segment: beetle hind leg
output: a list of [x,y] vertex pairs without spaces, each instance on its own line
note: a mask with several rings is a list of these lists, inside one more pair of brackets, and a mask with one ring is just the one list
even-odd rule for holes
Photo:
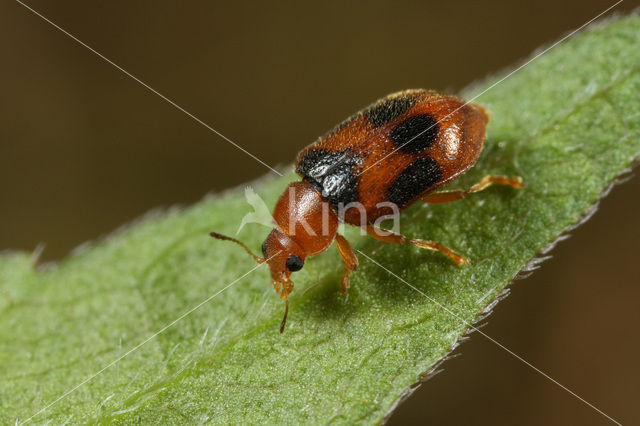
[[478,182],[466,190],[461,190],[447,191],[429,194],[422,198],[422,201],[432,204],[443,204],[459,200],[472,193],[481,191],[494,184],[504,185],[519,189],[524,187],[521,177],[496,176],[492,175],[486,175]]
[[438,251],[449,257],[458,265],[468,265],[469,263],[468,259],[440,243],[441,242],[418,239],[410,239],[400,234],[398,234],[388,230],[384,230],[375,226],[370,225],[366,227],[367,233],[374,238],[382,242],[398,244],[407,243],[421,248]]

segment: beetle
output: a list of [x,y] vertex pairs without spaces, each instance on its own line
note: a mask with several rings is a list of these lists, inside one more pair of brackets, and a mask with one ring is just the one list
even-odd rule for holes
[[340,223],[363,227],[370,236],[385,243],[407,243],[422,248],[439,251],[459,265],[469,264],[467,259],[437,241],[408,238],[398,233],[385,230],[377,226],[380,220],[391,216],[420,200],[432,204],[441,204],[462,199],[469,194],[480,191],[495,183],[522,189],[522,178],[488,175],[466,190],[432,192],[467,171],[476,161],[483,147],[489,116],[483,107],[454,96],[441,94],[430,90],[417,89],[403,91],[386,96],[346,120],[300,152],[295,163],[295,170],[302,179],[289,184],[276,203],[273,213],[275,227],[268,235],[262,245],[262,257],[257,256],[241,241],[215,232],[209,233],[214,238],[231,241],[240,245],[259,263],[268,263],[274,288],[285,301],[285,312],[279,331],[284,332],[289,306],[288,297],[294,287],[290,275],[302,269],[306,258],[322,252],[335,240],[344,265],[344,274],[341,284],[342,293],[346,293],[350,285],[349,276],[358,266],[358,261],[348,241],[337,232]]

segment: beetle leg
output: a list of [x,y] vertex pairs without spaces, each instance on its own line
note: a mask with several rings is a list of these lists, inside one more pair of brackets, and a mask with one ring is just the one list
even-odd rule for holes
[[354,253],[352,248],[348,241],[340,234],[336,234],[336,241],[344,266],[344,275],[343,279],[341,283],[341,290],[343,294],[347,294],[347,290],[350,286],[349,276],[352,271],[357,269],[358,265],[358,260]]
[[374,238],[382,242],[399,244],[406,243],[422,248],[439,251],[452,259],[457,265],[465,264],[469,264],[469,261],[464,257],[456,253],[452,250],[438,242],[419,239],[410,239],[400,234],[395,233],[391,231],[370,225],[369,224],[366,228],[367,233]]
[[516,188],[523,188],[522,178],[520,177],[495,176],[491,175],[486,175],[478,182],[466,190],[462,190],[446,191],[437,193],[433,193],[425,196],[422,201],[432,204],[443,204],[462,199],[469,194],[481,191],[494,184],[507,185]]

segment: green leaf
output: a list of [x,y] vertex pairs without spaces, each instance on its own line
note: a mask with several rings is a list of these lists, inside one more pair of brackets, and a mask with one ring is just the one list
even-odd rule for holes
[[[486,148],[476,166],[452,186],[465,188],[487,173],[521,175],[528,186],[522,191],[497,186],[459,202],[440,206],[415,205],[402,215],[403,234],[439,240],[469,257],[472,265],[461,269],[439,254],[407,246],[385,245],[351,231],[346,235],[363,254],[347,298],[339,293],[342,265],[335,248],[310,260],[297,275],[288,327],[284,334],[277,333],[284,306],[272,289],[264,266],[240,278],[256,265],[239,247],[207,237],[211,230],[233,235],[243,215],[251,210],[240,190],[209,198],[190,208],[151,215],[44,271],[34,269],[34,256],[9,252],[0,257],[0,423],[32,418],[38,422],[208,422],[221,423],[380,422],[411,387],[451,351],[477,316],[488,312],[507,284],[539,253],[586,215],[618,175],[630,165],[640,152],[640,17],[632,16],[594,27],[558,46],[478,98],[492,113]],[[293,174],[255,184],[255,189],[271,206]],[[268,229],[248,224],[239,237],[257,250]],[[365,257],[371,257],[425,294],[420,294]],[[494,79],[465,94],[468,98],[490,86]]]

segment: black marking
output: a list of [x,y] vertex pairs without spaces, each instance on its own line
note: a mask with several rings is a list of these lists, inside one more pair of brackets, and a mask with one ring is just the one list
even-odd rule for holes
[[360,159],[347,151],[332,152],[321,149],[315,149],[309,151],[301,158],[296,167],[296,172],[313,185],[329,203],[332,208],[337,211],[341,202],[343,205],[360,200],[356,175],[353,168],[362,161]]
[[438,124],[430,114],[420,114],[411,117],[401,123],[391,132],[390,136],[400,150],[406,153],[415,154],[419,153],[430,147],[436,139],[438,131]]
[[415,97],[405,94],[399,96],[391,97],[383,99],[365,110],[364,113],[365,117],[376,127],[381,127],[404,113],[412,107],[415,103]]
[[265,240],[262,244],[261,248],[263,256],[266,260],[267,256],[267,240]]
[[441,181],[442,173],[436,161],[427,155],[418,159],[405,168],[402,172],[392,183],[387,191],[387,199],[402,208],[406,207],[411,201],[434,185]]
[[289,271],[294,272],[301,270],[304,265],[304,262],[299,256],[293,255],[287,258],[286,262],[286,266]]

